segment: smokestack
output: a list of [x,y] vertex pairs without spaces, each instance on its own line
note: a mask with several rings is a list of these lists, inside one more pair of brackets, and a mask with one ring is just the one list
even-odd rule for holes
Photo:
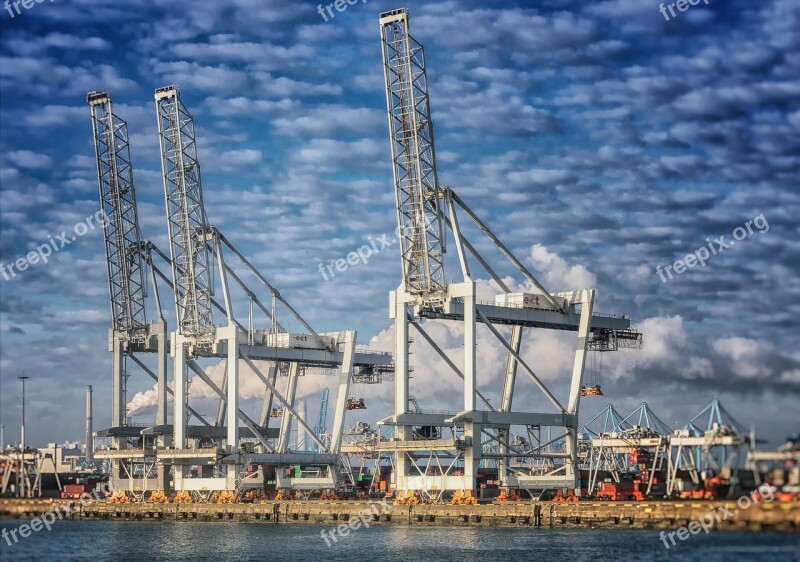
[[86,392],[86,417],[85,456],[87,464],[93,462],[93,439],[92,416],[92,386],[88,384]]

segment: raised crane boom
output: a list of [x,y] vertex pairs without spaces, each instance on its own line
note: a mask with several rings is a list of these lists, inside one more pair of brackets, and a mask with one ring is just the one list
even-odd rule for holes
[[86,96],[91,109],[101,205],[105,217],[104,230],[113,329],[132,338],[143,337],[146,329],[144,272],[143,257],[140,251],[141,241],[126,122],[113,114],[111,96],[106,92],[91,92]]
[[405,290],[410,294],[423,297],[426,302],[442,299],[447,292],[443,266],[443,257],[446,247],[440,202],[442,191],[438,187],[433,130],[431,120],[423,46],[410,36],[407,9],[400,9],[382,14],[380,20],[385,81],[398,223]]
[[213,277],[211,269],[213,265],[207,243],[210,235],[203,201],[200,169],[197,156],[193,118],[181,101],[177,87],[170,86],[156,90],[155,95],[160,141],[168,227],[178,329],[178,333],[184,336],[205,339],[213,336],[214,329],[212,313]]

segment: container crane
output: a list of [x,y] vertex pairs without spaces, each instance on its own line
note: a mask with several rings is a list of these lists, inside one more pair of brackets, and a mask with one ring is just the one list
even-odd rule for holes
[[[754,439],[734,417],[726,410],[716,397],[682,428],[675,430],[670,438],[669,453],[669,464],[667,478],[667,495],[679,493],[679,487],[686,485],[695,488],[704,485],[703,493],[719,496],[719,490],[711,490],[712,478],[718,486],[725,483],[727,496],[732,497],[737,487],[729,484],[738,480],[738,474],[747,455],[754,447]],[[683,492],[690,492],[684,488]]]
[[175,396],[174,423],[174,447],[182,450],[186,445],[187,361],[196,356],[208,355],[211,347],[224,341],[227,345],[226,381],[227,423],[227,441],[229,449],[238,447],[239,429],[238,421],[239,347],[240,334],[233,318],[224,267],[220,267],[228,325],[218,328],[214,326],[211,305],[213,293],[213,264],[210,257],[209,242],[219,244],[208,226],[204,204],[200,168],[198,160],[193,118],[182,102],[177,87],[170,86],[156,90],[155,95],[164,185],[173,287],[177,326],[173,336]]
[[[176,309],[177,327],[172,335],[175,381],[174,449],[163,455],[181,469],[175,471],[176,485],[184,490],[202,485],[210,489],[233,489],[237,471],[245,462],[285,466],[289,463],[326,466],[324,479],[286,479],[278,475],[279,487],[307,486],[332,488],[336,484],[342,463],[339,457],[349,389],[355,369],[385,369],[393,362],[389,354],[355,350],[356,331],[318,334],[271,284],[219,230],[209,224],[204,204],[193,117],[183,103],[177,86],[168,86],[155,91],[170,250],[169,260],[172,265],[172,284]],[[196,462],[198,455],[187,448],[187,383],[189,370],[202,379],[220,397],[219,422],[224,414],[226,428],[223,464],[229,467],[224,482],[201,479],[186,479],[187,457]],[[339,368],[339,389],[330,445],[325,445],[295,408],[297,382],[306,367]],[[265,385],[265,399],[259,425],[239,408],[239,361],[244,362]],[[297,424],[323,454],[308,457],[303,453],[289,453],[289,438],[293,422]],[[208,357],[226,358],[226,371],[221,388],[212,381],[196,361]],[[261,443],[261,452],[248,455],[246,462],[239,449],[239,419]],[[235,317],[231,288],[237,287],[248,297],[251,311],[246,325]],[[276,319],[276,307],[279,302],[307,332],[303,334],[290,334]],[[241,278],[243,270],[269,292],[273,307],[267,307]],[[272,324],[269,330],[255,330],[253,320],[253,306],[261,310]],[[286,392],[279,392],[275,384],[279,365],[288,365]],[[279,413],[282,419],[276,436],[268,427],[269,419]],[[214,307],[225,314],[225,323],[216,326],[212,313]],[[266,375],[253,361],[270,360],[272,367]],[[214,300],[214,282],[218,277],[223,306]],[[235,271],[228,263],[229,258],[237,260],[242,267]],[[216,452],[206,460],[211,463],[219,460]],[[281,405],[272,408],[273,400]]]
[[[109,337],[109,351],[113,353],[112,382],[112,428],[97,433],[112,437],[112,449],[123,452],[127,447],[128,438],[140,438],[139,429],[132,431],[128,428],[126,412],[127,362],[129,358],[156,380],[158,395],[156,414],[156,425],[163,426],[167,424],[167,364],[168,344],[166,323],[161,313],[155,269],[152,265],[149,243],[143,242],[139,222],[127,124],[113,112],[111,96],[106,92],[91,92],[86,96],[91,112],[101,207],[104,217],[103,227],[112,321]],[[145,270],[149,264],[152,275],[153,295],[157,309],[157,322],[148,323],[146,317],[146,297]],[[141,352],[157,353],[158,358],[157,375],[135,356]],[[115,477],[126,471],[120,469],[119,463],[123,460],[119,456],[113,460]],[[168,444],[162,433],[158,444],[163,447]],[[162,469],[158,478],[163,486],[166,475]],[[124,489],[118,482],[114,482],[115,489]]]
[[[576,433],[585,360],[592,331],[605,330],[614,333],[630,330],[630,318],[593,314],[595,289],[550,294],[453,190],[439,183],[423,45],[411,37],[408,11],[404,8],[379,14],[379,25],[381,37],[397,224],[400,235],[401,285],[390,296],[390,314],[395,326],[395,414],[378,423],[395,427],[395,439],[379,446],[395,454],[395,489],[428,493],[432,490],[474,490],[485,438],[498,443],[501,485],[532,489],[575,486],[577,459]],[[413,326],[462,382],[463,410],[455,415],[409,412],[409,326]],[[558,399],[520,355],[521,336],[525,327],[578,331],[569,394],[565,403]],[[519,456],[508,444],[511,425],[526,426],[531,433],[543,426],[562,428],[567,447],[561,466],[542,476],[517,471],[509,475],[507,458]],[[483,323],[508,352],[501,405],[495,409],[476,386],[477,321]],[[538,293],[512,293],[494,269],[461,232],[457,208],[481,230]],[[422,321],[433,318],[459,322],[463,325],[464,348],[463,369],[458,368],[422,327]],[[549,413],[513,411],[512,405],[517,369],[521,367],[553,407]],[[503,292],[491,306],[476,301],[476,286],[466,254],[472,255]],[[449,427],[460,436],[447,445],[440,440],[412,440],[413,426]],[[458,282],[447,283],[444,270],[448,228],[452,235],[463,279]],[[507,341],[494,325],[512,325],[511,338]],[[427,471],[416,464],[424,456],[435,459]],[[456,474],[454,458],[464,467]],[[545,445],[533,448],[533,454],[540,454]]]
[[[91,109],[105,236],[113,324],[109,349],[114,353],[112,427],[97,434],[113,438],[113,447],[94,456],[114,463],[115,490],[168,488],[169,466],[175,466],[175,485],[188,493],[199,486],[211,489],[232,489],[237,482],[236,468],[244,461],[238,448],[239,428],[236,418],[245,425],[243,436],[259,440],[262,453],[250,456],[251,462],[284,465],[291,462],[329,467],[324,481],[296,484],[289,480],[288,486],[334,487],[340,466],[339,451],[346,410],[346,397],[354,370],[382,372],[392,368],[391,354],[355,350],[356,332],[350,331],[318,334],[221,232],[207,223],[192,117],[175,86],[157,89],[156,100],[170,248],[168,256],[152,243],[141,240],[126,123],[112,112],[110,94],[93,91],[86,97]],[[321,454],[289,457],[285,455],[293,421],[309,434],[313,433],[294,407],[295,384],[308,365],[322,371],[339,368],[340,390],[331,445],[325,446],[314,433],[311,437]],[[129,424],[125,416],[126,363],[129,358],[157,382],[157,424],[144,428]],[[238,407],[238,358],[245,362],[265,384],[264,402],[258,423]],[[188,404],[188,369],[221,397],[216,419],[212,426]],[[198,463],[215,464],[226,455],[227,476],[220,481],[208,478],[184,480],[189,465]],[[177,323],[169,340],[159,296],[159,282],[166,283],[173,292]],[[196,363],[197,358],[228,358],[222,389]],[[249,317],[245,325],[233,315],[232,287],[241,289],[249,302]],[[279,303],[308,333],[290,335],[277,320],[276,308]],[[149,268],[158,322],[148,323],[145,317],[147,298],[144,277]],[[271,294],[271,309],[242,279],[247,274]],[[289,382],[285,397],[275,388],[279,365],[286,365]],[[206,445],[227,442],[206,458],[189,444],[189,438]],[[167,384],[167,353],[174,348],[175,392]],[[141,352],[158,353],[157,375],[136,355]],[[273,402],[279,402],[282,420],[279,429],[268,428]],[[254,324],[254,309],[264,312],[272,327],[259,331]],[[151,466],[155,456],[159,468],[158,482],[152,481],[141,466]],[[167,425],[167,397],[172,394],[175,401],[173,424]],[[227,322],[221,326],[214,325],[213,308],[225,315]],[[268,374],[262,373],[252,360],[271,361]],[[213,297],[216,274],[220,280],[222,304]],[[242,266],[235,272],[223,257],[223,250]],[[172,273],[168,278],[153,261],[160,258]],[[188,426],[188,413],[200,420],[202,426]]]

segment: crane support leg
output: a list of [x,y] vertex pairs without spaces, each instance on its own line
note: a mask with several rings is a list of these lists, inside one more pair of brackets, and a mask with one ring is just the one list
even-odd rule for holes
[[[567,411],[570,414],[578,414],[581,390],[583,383],[586,356],[588,351],[594,300],[596,291],[592,289],[585,289],[581,291],[581,314],[578,332]],[[566,439],[566,453],[570,456],[566,461],[566,475],[575,477],[577,466],[577,428],[568,428]]]
[[239,401],[239,336],[238,329],[233,323],[226,327],[217,329],[218,339],[227,341],[228,356],[227,361],[227,381],[226,396],[227,418],[226,422],[227,428],[227,445],[230,452],[237,452],[239,440],[239,427],[238,423]]
[[[265,428],[265,429],[269,427],[270,417],[273,401],[273,394],[269,387],[265,385],[265,391],[259,423],[261,427]],[[273,386],[276,384],[277,376],[277,364],[273,362],[270,366],[268,376]]]
[[111,344],[113,356],[112,379],[112,428],[121,427],[125,422],[125,412],[124,379],[125,375],[124,368],[124,361],[123,344],[124,336],[122,333],[111,330],[111,337],[112,341]]
[[[394,360],[395,364],[395,392],[394,415],[400,415],[408,412],[409,388],[409,336],[408,303],[414,299],[407,293],[402,285],[397,290],[390,293],[390,317],[394,320],[395,334]],[[395,489],[401,489],[410,468],[406,454],[396,454],[393,475]],[[399,425],[395,427],[395,437],[402,442],[410,439],[411,427]]]
[[187,388],[186,382],[187,378],[187,350],[185,338],[174,332],[173,337],[174,342],[173,361],[174,381],[173,436],[174,446],[177,450],[186,448],[186,422]]
[[470,412],[476,410],[476,389],[477,385],[476,374],[476,357],[477,343],[476,339],[477,317],[475,297],[476,293],[475,283],[471,280],[463,283],[452,284],[448,287],[450,298],[463,298],[464,308],[464,380],[463,411]]
[[[501,407],[501,411],[507,412],[511,411],[517,368],[517,361],[514,353],[508,353]],[[502,486],[506,486],[508,471],[508,458],[505,456],[508,452],[509,429],[503,428],[498,430],[498,437],[500,452],[500,459],[498,465],[498,477]],[[513,326],[512,331],[510,344],[516,355],[519,355],[523,330],[523,326]]]
[[[167,423],[168,381],[168,362],[167,357],[169,352],[168,348],[167,329],[166,322],[162,319],[156,323],[157,345],[157,400],[156,425],[164,427]],[[167,490],[169,485],[169,467],[162,463],[157,464],[157,476],[159,490]],[[163,448],[171,446],[171,438],[163,433],[156,438],[158,447]]]
[[353,364],[357,334],[355,331],[346,331],[345,337],[343,358],[340,373],[339,390],[337,396],[334,424],[332,429],[331,446],[331,452],[339,455],[341,447],[341,440],[344,428],[347,400],[349,396],[350,385],[352,380]]
[[[167,331],[166,322],[162,319],[156,323],[157,341],[157,401],[156,424],[162,426],[167,424],[168,380],[168,362],[167,357],[169,352],[168,347]],[[159,437],[159,446],[163,447],[167,444],[163,435]]]
[[[112,428],[122,427],[125,422],[124,414],[125,410],[124,397],[125,357],[123,353],[123,343],[124,335],[121,333],[112,329],[110,332],[111,343],[111,350],[113,354],[112,377]],[[121,478],[120,460],[112,460],[112,478],[111,485],[116,486],[121,485],[118,479]],[[127,441],[125,438],[115,437],[112,440],[112,445],[116,450],[127,448]]]
[[[284,409],[280,430],[277,452],[282,453],[286,453],[292,426],[292,417],[286,409]],[[299,364],[295,362],[290,364],[288,383],[286,395],[286,400],[292,409],[294,408],[297,384],[297,380],[299,372]]]
[[591,323],[595,294],[595,290],[591,289],[585,289],[581,291],[580,304],[581,302],[581,316],[578,330],[576,347],[567,412],[571,414],[577,413],[579,405],[581,388],[583,384],[583,378],[591,328]]

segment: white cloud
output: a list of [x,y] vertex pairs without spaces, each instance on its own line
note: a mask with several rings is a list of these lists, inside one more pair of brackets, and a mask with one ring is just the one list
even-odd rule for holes
[[15,165],[23,168],[36,169],[42,169],[50,167],[52,164],[52,158],[46,155],[27,150],[15,150],[3,154],[3,158],[8,160]]
[[536,269],[544,273],[545,285],[548,291],[555,292],[566,290],[576,290],[586,288],[595,288],[597,281],[596,276],[580,264],[569,265],[567,261],[540,244],[536,244],[531,248],[530,259]]

